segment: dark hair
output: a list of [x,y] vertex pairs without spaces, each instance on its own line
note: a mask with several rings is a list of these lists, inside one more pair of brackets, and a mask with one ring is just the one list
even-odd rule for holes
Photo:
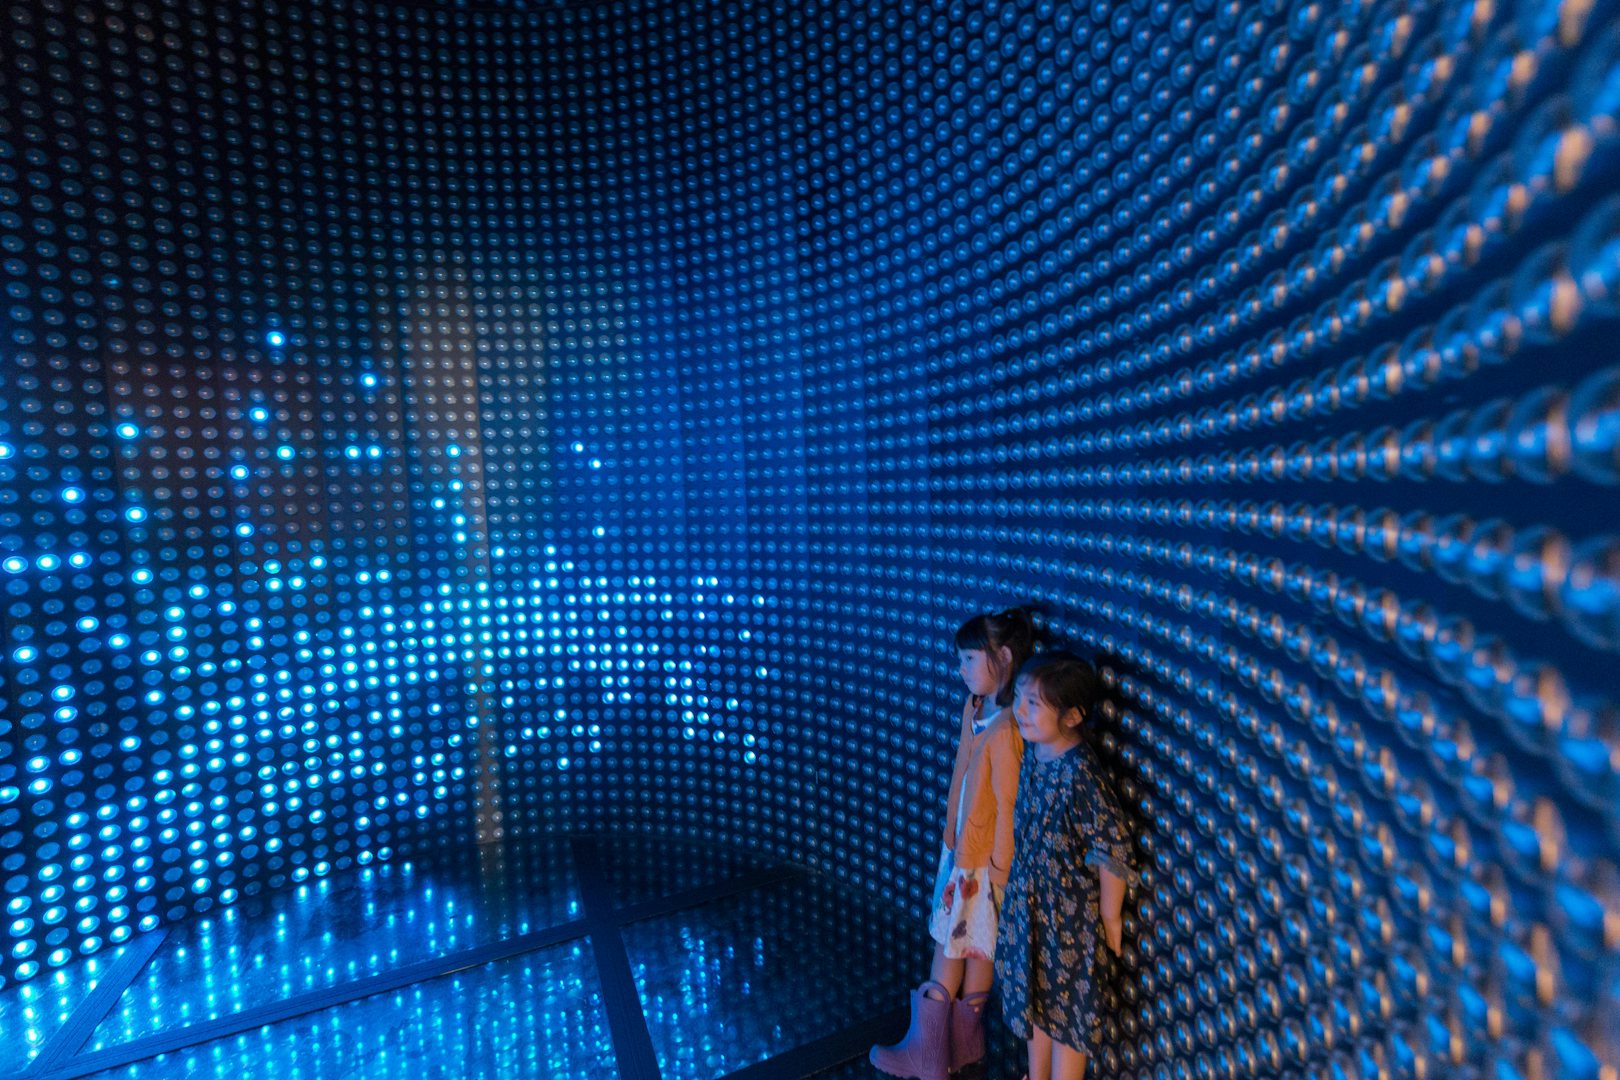
[[[1004,707],[1013,700],[1013,676],[1030,656],[1034,649],[1035,629],[1031,616],[1023,608],[1013,607],[997,613],[983,613],[972,617],[961,625],[955,634],[955,647],[959,650],[977,650],[985,652],[990,658],[993,670],[999,671],[1001,688],[995,697],[995,704]],[[1000,671],[999,652],[1003,647],[1011,652],[1011,661],[1005,671]]]
[[1056,709],[1060,717],[1072,709],[1079,709],[1082,716],[1089,711],[1097,694],[1099,679],[1090,664],[1074,654],[1065,652],[1051,652],[1032,657],[1018,671],[1016,681],[1028,680],[1034,683],[1042,700]]

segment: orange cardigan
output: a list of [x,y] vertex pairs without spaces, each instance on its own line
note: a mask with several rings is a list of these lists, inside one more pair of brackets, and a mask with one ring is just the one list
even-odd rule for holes
[[[1013,858],[1014,809],[1023,745],[1009,708],[1001,710],[981,734],[973,735],[974,699],[970,696],[963,712],[962,727],[948,798],[944,839],[947,847],[954,848],[955,864],[964,869],[989,868],[992,882],[1005,887]],[[958,806],[965,812],[958,836]],[[965,804],[960,801],[966,784]]]

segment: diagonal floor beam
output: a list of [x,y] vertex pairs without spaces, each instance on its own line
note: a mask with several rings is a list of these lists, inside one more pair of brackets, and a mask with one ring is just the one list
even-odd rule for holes
[[[805,871],[788,865],[754,870],[732,878],[624,906],[616,906],[606,870],[595,840],[575,837],[573,844],[584,918],[423,961],[344,984],[267,1003],[223,1017],[161,1032],[91,1052],[80,1052],[169,935],[165,928],[138,936],[23,1074],[30,1080],[73,1080],[235,1035],[587,936],[591,941],[621,1077],[625,1080],[660,1080],[661,1072],[642,1010],[640,996],[620,930],[625,925],[682,911],[802,876]],[[805,1075],[851,1059],[874,1040],[865,1033],[873,1023],[895,1025],[891,1017],[863,1024],[779,1055],[735,1074],[753,1080]]]
[[73,1011],[64,1026],[54,1034],[30,1066],[31,1073],[48,1073],[70,1061],[82,1048],[168,937],[168,928],[159,928],[148,933],[136,935],[107,973]]
[[579,839],[574,841],[574,854],[586,924],[592,943],[601,993],[621,1080],[661,1080],[661,1071],[652,1042],[628,955],[613,908],[611,886],[596,845],[593,841]]
[[190,1025],[75,1056],[46,1070],[30,1070],[28,1080],[74,1080],[105,1069],[120,1067],[161,1054],[169,1053],[373,996],[579,938],[587,932],[584,921],[575,921],[424,961],[337,986],[268,1003],[199,1024]]

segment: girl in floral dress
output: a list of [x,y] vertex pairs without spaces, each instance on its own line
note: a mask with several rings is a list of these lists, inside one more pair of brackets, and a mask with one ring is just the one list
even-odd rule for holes
[[1096,972],[1099,937],[1116,955],[1121,947],[1123,897],[1127,886],[1137,881],[1123,819],[1095,754],[1081,730],[1096,689],[1096,676],[1088,664],[1073,655],[1057,653],[1034,658],[1019,671],[1013,712],[1025,744],[1014,821],[1014,860],[999,924],[995,975],[1007,1023],[1028,1044],[1029,1080],[1082,1080],[1099,1003]]
[[998,918],[1013,853],[1012,815],[1023,747],[1011,717],[1012,677],[1033,649],[1033,625],[1021,608],[971,617],[955,634],[962,678],[967,688],[955,764],[947,800],[941,852],[933,893],[929,929],[936,942],[930,979],[911,994],[912,1016],[906,1037],[897,1045],[872,1047],[871,1063],[891,1075],[929,1080],[945,1080],[950,1072],[984,1058],[984,1010],[993,976]]

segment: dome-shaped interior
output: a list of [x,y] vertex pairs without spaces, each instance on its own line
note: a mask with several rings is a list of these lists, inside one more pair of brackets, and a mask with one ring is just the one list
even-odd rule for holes
[[1620,278],[1616,27],[1612,3],[872,0],[491,5],[25,0],[8,8],[0,84],[0,335],[0,851],[7,984],[28,980],[166,923],[348,868],[505,838],[612,831],[722,846],[814,867],[892,907],[920,913],[931,877],[962,692],[950,634],[972,612],[1029,602],[1054,641],[1095,658],[1109,691],[1093,727],[1135,830],[1145,880],[1126,905],[1131,974],[1102,1076],[1595,1076],[1620,1045],[1616,991],[1620,381],[1611,350]]

